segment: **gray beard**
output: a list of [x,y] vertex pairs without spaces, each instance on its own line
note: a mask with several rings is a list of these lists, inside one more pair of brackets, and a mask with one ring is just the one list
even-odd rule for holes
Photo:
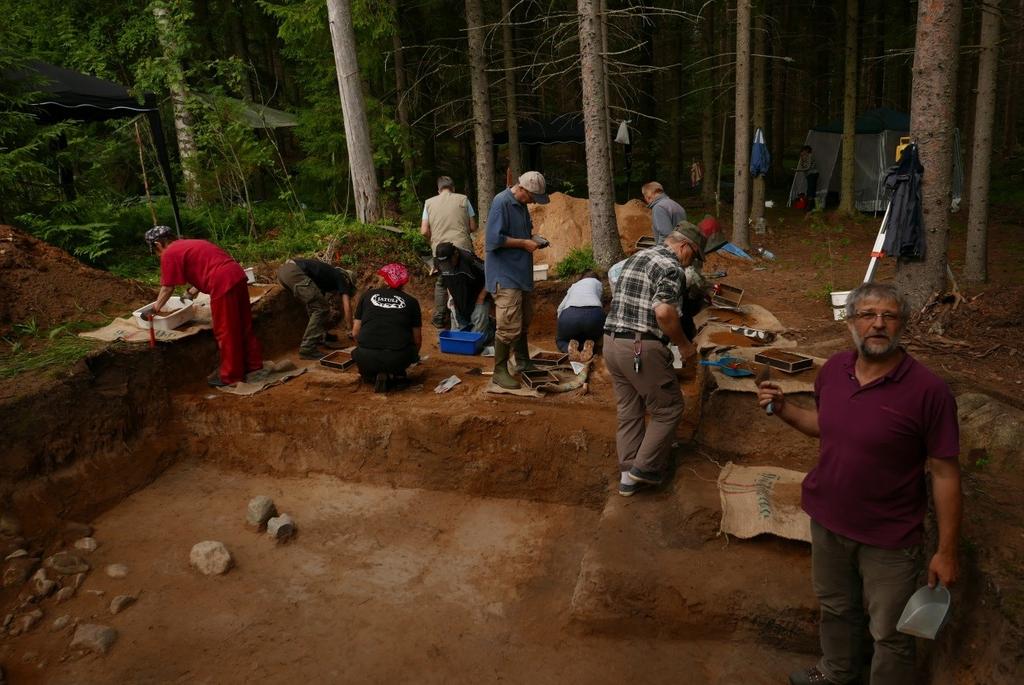
[[891,355],[899,347],[900,339],[899,334],[893,335],[889,343],[884,350],[879,351],[868,349],[864,339],[859,336],[855,331],[851,331],[852,336],[859,353],[866,359],[875,360],[883,359]]

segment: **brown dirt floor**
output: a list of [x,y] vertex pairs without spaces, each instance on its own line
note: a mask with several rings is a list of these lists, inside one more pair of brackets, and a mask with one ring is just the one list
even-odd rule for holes
[[[0,660],[13,682],[236,682],[249,679],[393,683],[415,677],[426,682],[617,682],[770,683],[812,658],[779,642],[736,641],[710,625],[705,638],[658,630],[656,610],[619,634],[589,631],[570,620],[570,596],[614,475],[614,404],[602,363],[595,364],[588,390],[534,400],[485,394],[487,359],[439,354],[434,329],[424,327],[426,361],[414,371],[415,388],[381,397],[352,375],[318,368],[280,387],[247,399],[216,394],[201,382],[215,359],[209,335],[155,352],[115,345],[89,359],[68,378],[22,377],[0,386],[0,437],[17,447],[16,459],[3,458],[3,501],[15,504],[34,551],[55,551],[54,520],[89,520],[97,526],[94,568],[118,561],[133,569],[125,581],[114,581],[95,569],[83,587],[106,592],[102,597],[82,591],[63,607],[44,600],[44,621],[27,635],[0,639]],[[763,305],[780,319],[802,351],[822,357],[849,345],[845,324],[833,320],[827,291],[853,288],[863,276],[878,220],[820,221],[785,208],[769,213],[770,234],[752,239],[777,254],[775,261],[744,262],[720,254],[711,256],[704,273],[728,272],[722,280],[745,290],[744,301]],[[935,305],[909,333],[908,346],[958,391],[981,391],[1021,408],[1022,267],[1019,228],[996,211],[990,233],[990,285],[964,289],[964,303]],[[958,643],[935,682],[999,682],[992,664],[1020,657],[992,654],[985,635],[1015,641],[1021,627],[1005,621],[994,598],[1021,588],[966,584],[961,599],[977,608]],[[969,473],[968,526],[974,563],[996,548],[1003,559],[1024,559],[1024,539],[1011,523],[1019,520],[1020,499],[1000,496],[1024,485],[1018,473]],[[772,442],[787,435],[736,416],[701,416],[704,375],[686,374],[687,410],[679,450],[689,484],[715,476],[711,464],[690,441],[701,421],[722,421]],[[257,308],[258,327],[269,357],[295,359],[303,314],[282,294]],[[297,518],[301,533],[293,543],[278,547],[240,525],[247,498],[266,493]],[[48,625],[61,613],[116,626],[122,635],[108,657],[77,656]],[[553,264],[590,234],[576,199],[554,196],[549,209],[561,217],[538,230],[554,244],[534,260]],[[200,578],[187,567],[187,549],[201,539],[223,539],[236,555],[237,568],[222,578]],[[531,344],[554,350],[555,310],[568,283],[538,283]],[[787,583],[809,582],[806,553],[760,541],[759,553],[776,560]],[[710,508],[706,518],[663,533],[689,550],[717,544]],[[778,450],[780,466],[807,469],[811,446],[796,439]],[[50,295],[53,322],[77,312],[79,289]],[[104,607],[123,587],[140,594],[138,604],[111,618]],[[633,202],[624,248],[647,230],[646,209]],[[410,287],[429,317],[433,280],[417,275]],[[105,301],[129,310],[135,291],[110,284]],[[433,386],[454,372],[464,381],[447,395],[434,395]],[[951,250],[954,272],[962,265],[962,234],[954,234]],[[38,263],[20,268],[19,287],[31,290],[30,271],[44,272]],[[6,588],[0,598],[7,607],[17,603],[18,588]],[[891,278],[893,265],[885,263],[878,279]]]

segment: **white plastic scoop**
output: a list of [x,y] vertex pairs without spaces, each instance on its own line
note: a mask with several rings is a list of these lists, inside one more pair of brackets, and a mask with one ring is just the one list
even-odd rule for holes
[[908,601],[897,624],[897,631],[926,639],[934,639],[948,619],[951,599],[948,589],[939,582],[934,589],[926,585],[915,592]]

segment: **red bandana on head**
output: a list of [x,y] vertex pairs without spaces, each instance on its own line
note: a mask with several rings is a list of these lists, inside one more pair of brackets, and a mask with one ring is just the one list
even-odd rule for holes
[[387,283],[392,288],[398,288],[407,283],[409,279],[409,275],[408,271],[404,265],[397,263],[390,263],[380,268],[377,272]]

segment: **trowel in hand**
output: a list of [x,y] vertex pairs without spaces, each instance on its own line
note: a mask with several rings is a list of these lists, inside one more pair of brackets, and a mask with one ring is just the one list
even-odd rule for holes
[[[762,383],[770,380],[770,366],[764,363],[757,372],[755,378],[755,386],[759,389]],[[770,416],[774,414],[774,410],[773,403],[769,402],[765,407],[765,413]]]

